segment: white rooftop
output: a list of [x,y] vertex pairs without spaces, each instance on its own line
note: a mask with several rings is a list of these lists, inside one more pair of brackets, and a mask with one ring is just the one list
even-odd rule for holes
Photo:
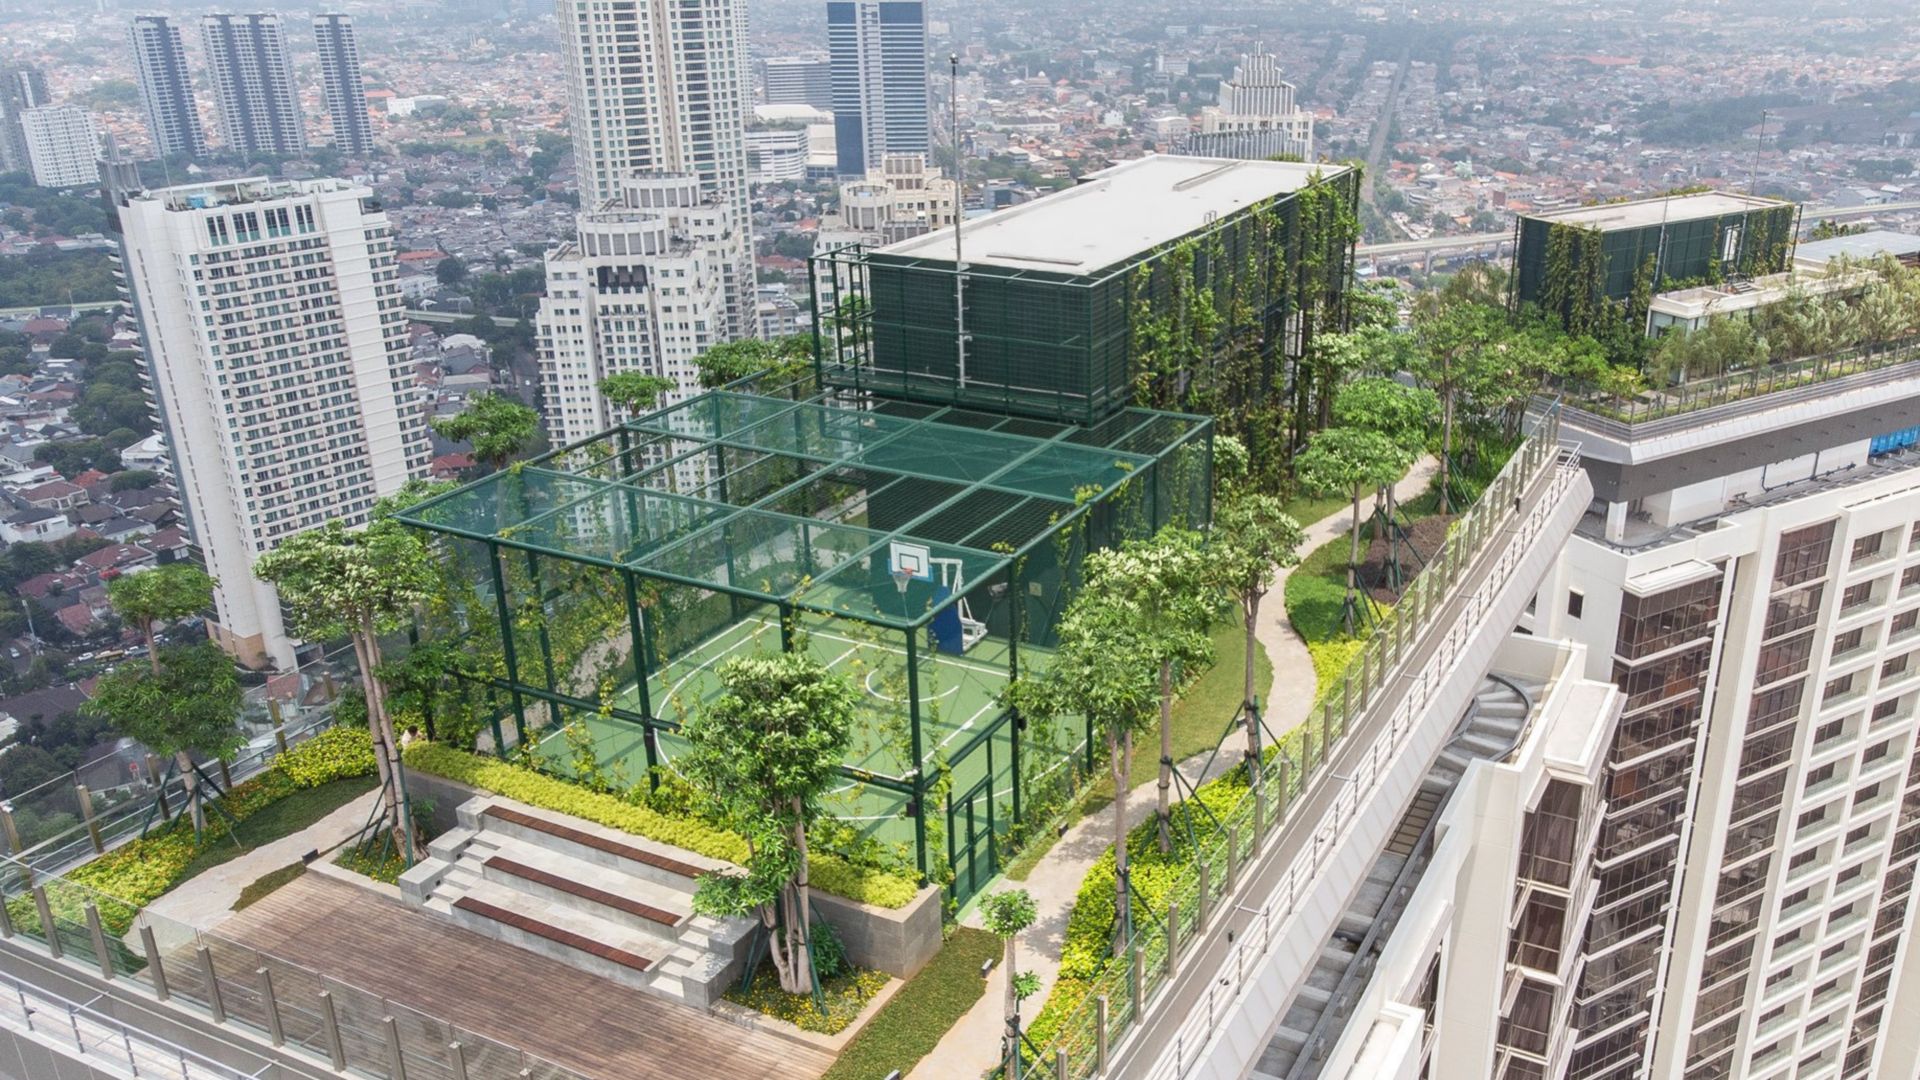
[[1574,224],[1606,231],[1637,228],[1772,208],[1790,204],[1779,200],[1728,192],[1706,192],[1685,195],[1661,197],[1583,207],[1524,216],[1562,224]]
[[[1081,275],[1104,269],[1251,206],[1305,188],[1316,174],[1329,177],[1346,172],[1346,166],[1151,155],[1091,174],[1074,187],[964,223],[962,238],[966,263]],[[950,227],[878,249],[884,255],[952,261],[954,240]]]

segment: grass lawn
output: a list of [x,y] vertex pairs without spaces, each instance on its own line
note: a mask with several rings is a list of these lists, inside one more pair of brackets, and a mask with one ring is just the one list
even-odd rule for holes
[[1350,508],[1349,500],[1338,495],[1330,496],[1317,496],[1301,493],[1283,503],[1284,512],[1293,517],[1304,528],[1328,516]]
[[951,1027],[981,998],[986,985],[979,972],[985,960],[998,957],[1003,947],[998,937],[979,929],[958,926],[928,965],[904,986],[850,1042],[822,1080],[881,1080],[897,1069],[904,1075],[932,1050]]
[[239,911],[257,902],[275,890],[302,875],[306,869],[305,863],[293,863],[263,875],[243,888],[231,910]]
[[372,776],[336,780],[313,788],[298,790],[243,819],[232,833],[209,843],[188,865],[176,881],[174,886],[257,847],[301,831],[335,810],[375,787],[377,782]]
[[[1208,751],[1218,744],[1229,718],[1234,716],[1241,702],[1244,672],[1244,633],[1237,612],[1212,631],[1215,663],[1189,684],[1174,703],[1172,714],[1173,759],[1177,762]],[[1158,776],[1158,732],[1137,743],[1130,778],[1130,788],[1149,782]],[[1082,794],[1072,820],[1097,812],[1113,800],[1113,784],[1103,770],[1100,778]],[[1040,838],[1012,861],[1005,873],[1014,880],[1024,880],[1058,837]],[[1263,648],[1255,646],[1255,693],[1263,692],[1272,680],[1272,665]],[[1265,602],[1274,603],[1279,599],[1270,595]],[[1096,760],[1104,762],[1104,752],[1096,755]]]

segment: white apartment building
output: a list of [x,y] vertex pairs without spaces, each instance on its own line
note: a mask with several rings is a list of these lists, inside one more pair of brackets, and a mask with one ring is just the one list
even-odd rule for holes
[[752,183],[800,182],[806,179],[810,152],[807,129],[803,127],[748,130],[746,136]]
[[956,184],[921,154],[888,154],[863,178],[844,181],[838,185],[840,204],[838,212],[822,219],[815,250],[819,252],[855,243],[877,246],[905,240],[954,225]]
[[294,643],[286,630],[273,588],[252,576],[253,561],[285,537],[335,519],[362,523],[375,502],[426,472],[431,452],[424,411],[416,390],[388,219],[368,188],[340,180],[278,181],[256,178],[127,193],[119,199],[125,253],[124,280],[143,322],[145,374],[167,437],[190,531],[217,581],[218,641],[244,663],[287,669],[294,664]]
[[346,14],[328,13],[315,15],[312,21],[325,98],[331,124],[333,145],[346,153],[365,156],[374,152],[374,139],[364,86],[360,51],[352,18]]
[[[1373,974],[1349,1012],[1318,1044],[1295,1037],[1318,997],[1298,993],[1254,1076],[1728,1079],[1912,1077],[1920,1073],[1920,958],[1914,955],[1913,881],[1920,844],[1920,458],[1920,363],[1909,361],[1815,385],[1636,423],[1568,408],[1561,438],[1577,442],[1596,499],[1552,567],[1494,671],[1545,675],[1542,650],[1564,650],[1552,682],[1586,689],[1536,703],[1513,751],[1464,770],[1417,885],[1369,956]],[[1321,1058],[1303,1073],[1284,1052],[1309,1045]]]
[[31,169],[36,185],[51,188],[90,186],[99,183],[100,136],[90,112],[74,106],[50,106],[27,109],[20,118]]
[[1311,114],[1297,106],[1295,85],[1281,78],[1277,57],[1265,52],[1243,55],[1230,78],[1219,83],[1218,105],[1202,108],[1198,129],[1188,134],[1180,152],[1200,156],[1260,160],[1285,154],[1303,162],[1313,160],[1313,123]]
[[727,216],[727,258],[722,268],[727,315],[717,341],[753,335],[754,272],[744,115],[750,90],[740,35],[740,0],[704,0],[674,5],[664,0],[559,0],[556,7],[568,77],[569,113],[583,207],[595,207],[624,198],[624,182],[638,174],[694,175]]
[[597,389],[602,379],[617,372],[640,371],[673,379],[680,388],[667,397],[671,402],[698,390],[694,358],[729,337],[724,269],[731,252],[732,216],[725,205],[710,197],[697,176],[643,175],[626,180],[622,196],[578,217],[578,239],[547,253],[547,287],[538,314],[539,362],[550,441],[559,446],[598,433],[625,419],[625,411],[606,401]]

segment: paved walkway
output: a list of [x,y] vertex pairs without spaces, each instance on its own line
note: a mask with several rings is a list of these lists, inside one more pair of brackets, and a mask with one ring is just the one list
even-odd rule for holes
[[[1020,971],[1038,974],[1041,991],[1023,1003],[1023,1021],[1032,1022],[1057,978],[1067,921],[1085,874],[1111,844],[1114,805],[1079,820],[1053,847],[1025,881],[1007,884],[1024,888],[1035,898],[1037,921],[1021,938],[1016,953]],[[1274,684],[1264,689],[1267,726],[1282,734],[1304,720],[1311,707],[1312,693],[1275,694],[1278,686],[1314,686],[1316,681],[1309,652],[1287,620],[1282,595],[1289,570],[1282,568],[1261,606],[1255,634],[1272,662]],[[996,965],[982,998],[909,1075],[909,1080],[976,1080],[996,1064],[1004,1025],[1005,966]],[[1348,532],[1351,522],[1350,508],[1305,526],[1301,556]],[[1437,468],[1437,460],[1424,456],[1395,488],[1396,499],[1410,500],[1426,490]],[[1128,797],[1128,829],[1149,818],[1157,809],[1157,779],[1135,788]],[[1195,785],[1230,769],[1240,758],[1222,753],[1204,773],[1205,753],[1182,763],[1178,770]],[[981,925],[977,910],[962,921],[968,925]]]
[[378,789],[353,799],[305,829],[259,847],[200,874],[160,897],[145,909],[150,914],[200,929],[209,928],[233,915],[231,908],[245,887],[267,873],[299,861],[308,851],[328,852],[350,838],[368,822]]

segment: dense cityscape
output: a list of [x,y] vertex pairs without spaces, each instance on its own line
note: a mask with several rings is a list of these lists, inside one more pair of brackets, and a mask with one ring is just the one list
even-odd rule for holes
[[1920,192],[1920,24],[1905,1],[1278,0],[1261,6],[929,4],[922,0],[496,0],[229,11],[61,4],[0,11],[0,1076],[617,1080],[661,1077],[1659,1080],[1920,1078],[1920,914]]

